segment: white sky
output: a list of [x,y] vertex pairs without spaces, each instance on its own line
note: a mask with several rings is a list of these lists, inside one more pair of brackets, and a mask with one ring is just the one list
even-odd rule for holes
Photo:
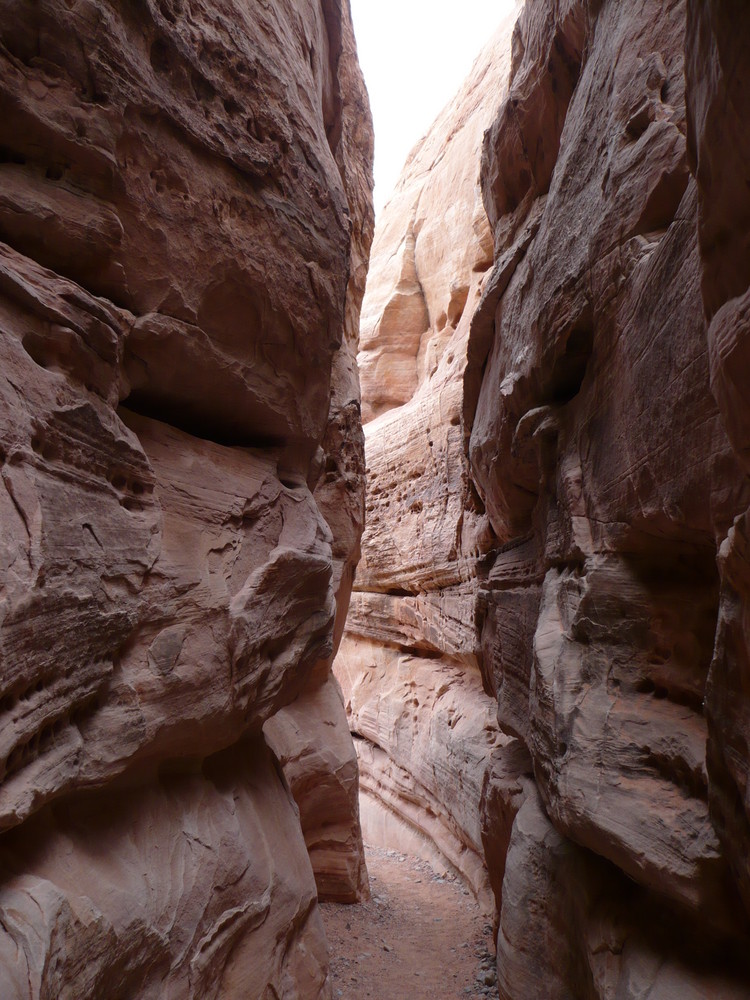
[[513,7],[513,0],[350,0],[360,60],[369,92],[375,127],[375,203],[377,213],[389,198],[409,151],[456,92],[469,71],[474,60],[503,17]]

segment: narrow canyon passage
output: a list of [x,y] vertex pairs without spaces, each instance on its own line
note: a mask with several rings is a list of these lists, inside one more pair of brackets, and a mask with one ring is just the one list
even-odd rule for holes
[[348,0],[0,0],[0,1000],[750,1000],[750,4],[745,0],[519,0],[482,47],[466,80],[413,150],[375,228],[372,124]]
[[[497,931],[497,991],[502,1000],[742,1000],[750,999],[750,711],[748,520],[750,209],[750,7],[725,0],[525,0],[485,46],[463,86],[414,148],[377,222],[361,314],[359,352],[367,484],[365,530],[345,631],[334,665],[359,761],[362,830],[366,843],[424,857],[459,874]],[[407,975],[393,997],[412,995]]]
[[439,872],[420,859],[396,851],[364,845],[372,898],[354,905],[323,903],[321,909],[332,958],[331,977],[334,1000],[461,1000],[497,996],[491,926],[483,918],[475,901],[460,879],[447,872]]

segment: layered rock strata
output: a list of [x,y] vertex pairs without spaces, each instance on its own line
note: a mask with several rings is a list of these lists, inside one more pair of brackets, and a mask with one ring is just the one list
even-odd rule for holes
[[483,691],[477,618],[478,568],[491,543],[491,532],[469,477],[460,427],[469,325],[492,254],[492,239],[478,184],[482,137],[507,90],[513,17],[508,17],[477,61],[462,90],[412,152],[397,187],[378,223],[362,314],[359,362],[361,372],[368,484],[366,525],[362,553],[344,639],[335,669],[342,684],[361,769],[363,822],[367,838],[375,843],[396,844],[460,871],[489,911],[493,906],[481,839],[479,808],[483,781],[492,750],[503,740],[496,726],[494,701]]
[[[370,198],[371,131],[346,2],[203,4],[200,0],[10,3],[0,21],[0,241],[0,513],[3,529],[0,545],[0,761],[0,975],[6,997],[327,997],[326,947],[298,812],[262,727],[295,698],[301,733],[280,723],[274,747],[292,766],[295,746],[314,744],[316,774],[344,775],[345,794],[316,780],[320,795],[334,794],[336,831],[317,872],[338,871],[336,890],[354,895],[364,887],[352,752],[341,703],[332,697],[328,671],[357,555],[363,484],[354,343],[372,225]],[[306,797],[301,812],[320,828],[321,805]],[[297,758],[288,781],[295,789],[311,778]]]
[[[750,242],[750,189],[748,182],[750,158],[750,60],[750,16],[743,5],[725,2],[689,3],[688,8],[688,37],[686,65],[689,149],[698,189],[698,211],[703,299],[708,327],[708,353],[711,386],[733,451],[744,472],[750,472],[750,409],[747,392],[750,369]],[[708,751],[709,801],[712,818],[747,910],[750,911],[750,647],[750,584],[748,539],[749,511],[739,511],[719,550],[720,591],[718,624],[706,692],[706,709],[709,731]]]
[[[338,663],[362,768],[363,812],[375,833],[435,848],[464,874],[481,897],[489,883],[497,905],[498,990],[503,1000],[668,1000],[685,997],[745,1000],[750,997],[748,619],[748,307],[750,13],[736,0],[636,0],[527,0],[512,34],[509,84],[487,67],[501,67],[503,51],[486,52],[472,77],[483,114],[500,104],[478,157],[460,107],[472,92],[472,80],[412,156],[379,226],[364,309],[361,356],[369,493],[362,566]],[[481,160],[482,204],[468,197]],[[462,157],[450,158],[459,136],[467,136]]]
[[333,356],[328,424],[313,461],[314,499],[332,531],[332,582],[336,603],[332,651],[315,666],[309,690],[288,708],[283,708],[264,726],[265,737],[279,759],[298,807],[320,898],[349,903],[367,897],[369,890],[360,828],[358,767],[339,685],[332,673],[332,662],[340,644],[347,615],[364,526],[365,464],[357,357],[361,309],[373,236],[372,183],[373,134],[369,105],[358,62],[351,19],[344,18],[338,70],[342,94],[340,138],[334,150],[348,199],[351,228],[351,253],[341,346]]
[[[465,382],[464,427],[472,474],[496,537],[483,588],[482,652],[486,680],[498,697],[500,727],[519,741],[515,762],[499,752],[485,786],[482,823],[499,909],[498,976],[502,998],[748,997],[750,988],[747,894],[747,731],[742,681],[747,629],[743,628],[742,526],[749,499],[736,387],[744,383],[741,298],[747,289],[743,173],[747,166],[744,103],[730,99],[747,76],[747,12],[732,4],[683,4],[528,0],[514,33],[511,92],[486,138],[482,166],[483,193],[494,236],[494,263],[472,322]],[[691,104],[691,176],[685,96],[685,68]],[[725,161],[726,134],[738,136],[734,152]]]

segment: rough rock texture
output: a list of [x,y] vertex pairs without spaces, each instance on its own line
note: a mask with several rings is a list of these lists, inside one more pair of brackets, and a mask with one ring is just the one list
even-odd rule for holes
[[481,198],[479,172],[482,137],[505,93],[509,72],[513,16],[507,18],[476,63],[463,88],[410,155],[397,188],[378,223],[362,314],[360,356],[368,481],[366,525],[362,553],[344,639],[335,667],[343,689],[360,761],[364,829],[369,843],[401,846],[462,872],[487,910],[494,908],[483,855],[479,810],[484,771],[499,738],[493,701],[482,689],[477,620],[478,566],[492,539],[469,478],[460,426],[469,324],[492,253],[491,235]]
[[264,731],[270,747],[278,758],[300,812],[300,819],[315,876],[319,898],[339,902],[354,902],[368,896],[368,884],[359,823],[359,782],[357,758],[349,731],[341,691],[335,678],[331,675],[325,684],[311,692],[301,696],[289,707],[281,710],[266,724]]
[[[699,192],[699,239],[702,268],[702,291],[707,320],[711,386],[729,439],[743,470],[750,473],[750,404],[747,391],[750,368],[750,109],[750,13],[743,4],[726,2],[688,3],[688,41],[686,67],[690,149]],[[709,733],[708,753],[709,795],[712,817],[747,909],[750,913],[750,667],[750,511],[739,512],[719,551],[721,586],[718,625],[706,696]]]
[[[362,463],[353,344],[371,231],[369,122],[345,0],[306,0],[302,3],[48,0],[33,4],[5,0],[0,19],[0,477],[0,762],[0,949],[4,997],[327,996],[326,949],[296,809],[261,735],[263,724],[297,697],[314,699],[308,742],[331,720],[330,774],[352,764],[342,708],[319,707],[357,553],[361,516]],[[343,871],[362,884],[355,801],[351,794]],[[326,452],[342,452],[342,465],[329,468]]]
[[414,853],[444,868],[448,866],[462,875],[486,913],[493,913],[494,906],[483,855],[479,809],[485,770],[494,747],[505,742],[498,733],[493,703],[483,692],[478,672],[448,658],[433,659],[412,655],[376,642],[345,636],[335,667],[345,693],[359,761],[363,829],[367,842]]
[[314,498],[332,532],[332,584],[336,601],[332,651],[316,667],[310,686],[320,684],[287,709],[283,707],[264,727],[266,738],[281,762],[297,803],[320,898],[350,903],[369,894],[359,818],[358,766],[340,690],[330,670],[344,630],[358,560],[365,513],[365,464],[357,357],[361,309],[373,236],[372,181],[373,133],[369,106],[358,62],[351,20],[344,19],[341,51],[338,68],[341,90],[346,97],[341,106],[341,137],[334,152],[348,195],[351,232],[350,274],[346,298],[342,344],[333,359],[328,425],[313,464]]
[[[747,246],[748,11],[733,4],[685,2],[528,0],[514,34],[511,92],[485,140],[482,169],[484,199],[494,236],[494,263],[472,322],[465,382],[464,428],[472,474],[496,536],[484,586],[481,648],[487,682],[497,694],[500,725],[526,748],[496,756],[484,786],[482,828],[499,909],[498,976],[502,998],[749,997],[750,985],[748,921],[737,888],[748,898],[747,552],[743,520],[748,506],[746,396],[748,373],[743,298],[750,283]],[[687,154],[686,66],[696,181]]]
[[141,787],[102,793],[79,801],[63,800],[4,837],[2,855],[0,964],[4,997],[107,998],[117,996],[147,998],[303,997],[325,995],[328,960],[315,891],[295,809],[278,776],[268,750],[259,742],[243,743],[206,760],[192,772],[163,774]]
[[[362,565],[337,666],[360,758],[365,823],[412,848],[425,837],[482,895],[491,885],[497,905],[498,984],[502,1000],[750,999],[750,412],[747,401],[750,376],[750,9],[738,0],[527,0],[513,33],[507,93],[500,49],[485,53],[466,87],[412,156],[379,226],[363,313],[361,360],[369,483]],[[484,139],[481,163],[482,208],[471,194],[480,128],[470,125],[493,107],[501,105]]]

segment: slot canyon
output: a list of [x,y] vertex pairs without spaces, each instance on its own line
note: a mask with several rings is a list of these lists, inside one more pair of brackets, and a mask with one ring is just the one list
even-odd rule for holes
[[[0,1000],[455,1000],[468,995],[514,1000],[750,1000],[750,8],[745,0],[519,0],[486,39],[464,84],[415,146],[375,226],[372,117],[347,0],[0,0]],[[371,928],[385,973],[372,966],[354,925]],[[413,968],[400,973],[398,943],[411,952]]]

